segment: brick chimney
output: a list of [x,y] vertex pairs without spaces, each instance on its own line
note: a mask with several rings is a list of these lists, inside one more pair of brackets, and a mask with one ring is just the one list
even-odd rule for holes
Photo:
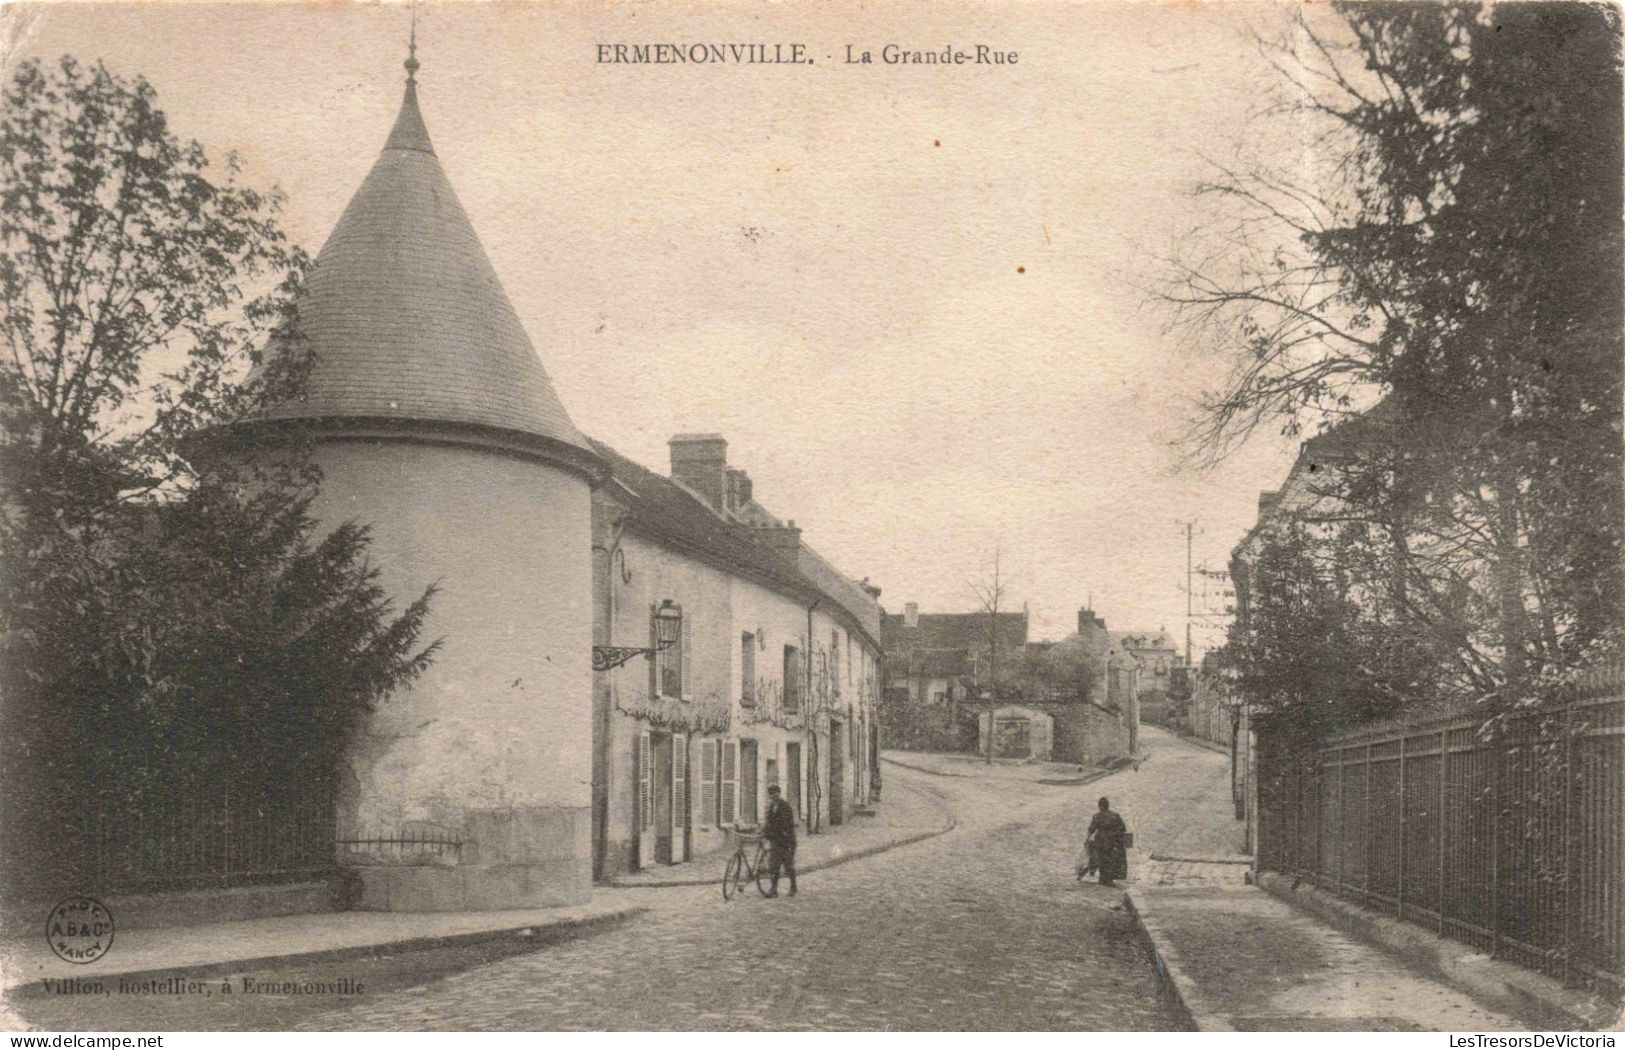
[[794,520],[790,519],[783,526],[762,526],[759,530],[761,537],[767,545],[793,564],[799,564],[801,530],[796,525]]
[[1089,700],[1104,706],[1107,700],[1109,682],[1108,665],[1110,657],[1109,636],[1104,619],[1096,615],[1092,609],[1086,607],[1078,611],[1079,638],[1089,652],[1093,654],[1098,663],[1097,671],[1090,685]]
[[744,469],[726,468],[727,509],[732,512],[736,512],[752,499],[752,483],[748,474]]
[[860,587],[872,598],[878,602],[883,590],[878,586],[871,583],[870,578],[866,576],[860,583]]
[[904,612],[904,625],[910,627],[918,627],[918,604],[913,602],[905,603]]
[[678,434],[669,439],[671,476],[698,494],[717,510],[726,510],[727,480],[727,441],[719,434]]

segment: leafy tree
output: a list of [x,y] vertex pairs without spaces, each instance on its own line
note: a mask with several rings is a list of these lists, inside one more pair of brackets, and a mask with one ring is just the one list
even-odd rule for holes
[[1266,424],[1297,435],[1358,429],[1320,485],[1328,498],[1317,516],[1340,523],[1352,591],[1367,598],[1367,619],[1432,648],[1428,690],[1492,697],[1506,706],[1538,702],[1616,645],[1625,590],[1620,420],[1622,359],[1619,16],[1612,8],[1586,5],[1342,4],[1297,10],[1281,37],[1259,41],[1280,86],[1261,113],[1267,123],[1292,128],[1293,164],[1276,164],[1242,151],[1198,191],[1215,211],[1169,259],[1164,295],[1177,330],[1232,362],[1228,381],[1204,400],[1189,437],[1192,460],[1211,463]]
[[1021,683],[1024,694],[1039,700],[1055,691],[1090,698],[1104,704],[1104,697],[1089,697],[1089,693],[1101,670],[1098,658],[1076,633],[1052,644],[1028,646],[1014,663],[1016,679]]
[[1224,663],[1235,672],[1234,682],[1249,699],[1256,728],[1273,740],[1288,742],[1291,750],[1310,746],[1328,733],[1391,713],[1415,697],[1432,655],[1403,625],[1376,617],[1350,586],[1352,560],[1348,543],[1334,532],[1294,522],[1270,531],[1263,539],[1249,573],[1247,615],[1236,622],[1224,652]]
[[84,857],[90,820],[119,821],[179,790],[206,794],[210,785],[262,790],[331,776],[337,757],[366,710],[423,671],[433,652],[416,644],[431,597],[427,593],[396,615],[366,560],[366,530],[346,523],[321,536],[308,512],[318,476],[301,441],[250,458],[220,454],[219,436],[300,390],[310,364],[298,338],[295,298],[306,261],[277,224],[281,198],[239,185],[235,161],[214,169],[200,146],[174,136],[149,84],[64,58],[54,67],[25,61],[6,85],[0,127],[0,667],[8,813],[5,854],[18,871],[66,879]]

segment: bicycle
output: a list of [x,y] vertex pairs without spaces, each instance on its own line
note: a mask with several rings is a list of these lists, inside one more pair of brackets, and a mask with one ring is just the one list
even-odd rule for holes
[[[769,846],[762,836],[735,825],[737,840],[736,848],[726,865],[722,886],[723,900],[729,900],[747,885],[747,880],[753,880],[763,897],[769,895],[771,884],[771,874],[768,860]],[[746,852],[752,844],[755,848],[753,854]]]

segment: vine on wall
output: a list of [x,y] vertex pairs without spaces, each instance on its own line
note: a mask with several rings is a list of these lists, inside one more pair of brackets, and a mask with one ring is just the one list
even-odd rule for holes
[[682,700],[666,697],[651,698],[641,692],[628,700],[621,696],[619,689],[614,689],[614,705],[618,711],[645,722],[656,728],[689,733],[726,733],[731,725],[731,706],[728,701],[714,693],[694,700]]

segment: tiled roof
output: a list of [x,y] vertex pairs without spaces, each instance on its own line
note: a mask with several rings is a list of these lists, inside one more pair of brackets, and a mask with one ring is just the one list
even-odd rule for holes
[[878,642],[880,637],[880,615],[878,603],[857,584],[844,575],[808,545],[801,543],[799,565],[804,575],[815,583],[823,594],[841,607],[859,623],[867,634]]
[[[881,618],[882,646],[889,656],[904,658],[909,651],[918,649],[980,651],[990,648],[988,614],[979,612],[948,614],[918,614],[916,627],[907,626],[904,614],[883,614]],[[1012,652],[1027,644],[1028,617],[1026,612],[998,613],[996,633],[1000,650]]]
[[950,650],[915,650],[912,670],[920,677],[929,678],[950,678],[971,677],[974,668],[967,649],[952,649]]
[[785,558],[754,537],[749,529],[726,522],[689,489],[635,462],[601,442],[587,438],[588,445],[609,466],[610,474],[623,490],[619,498],[627,504],[628,524],[655,538],[672,541],[710,559],[807,595],[819,589]]
[[584,449],[587,442],[570,420],[436,157],[418,109],[415,87],[409,80],[399,116],[381,154],[317,257],[300,304],[301,326],[318,358],[304,399],[274,408],[272,418],[366,418],[482,425],[553,439]]
[[1164,631],[1110,630],[1108,635],[1112,648],[1155,650],[1177,650],[1177,646],[1169,635]]
[[817,594],[844,610],[873,643],[878,644],[878,605],[857,585],[849,580],[807,545],[802,543],[796,564],[758,538],[758,528],[725,519],[688,488],[631,460],[599,440],[588,438],[587,443],[609,469],[609,477],[620,486],[619,499],[627,505],[628,523],[651,538],[684,548],[721,566],[793,592],[801,600]]

